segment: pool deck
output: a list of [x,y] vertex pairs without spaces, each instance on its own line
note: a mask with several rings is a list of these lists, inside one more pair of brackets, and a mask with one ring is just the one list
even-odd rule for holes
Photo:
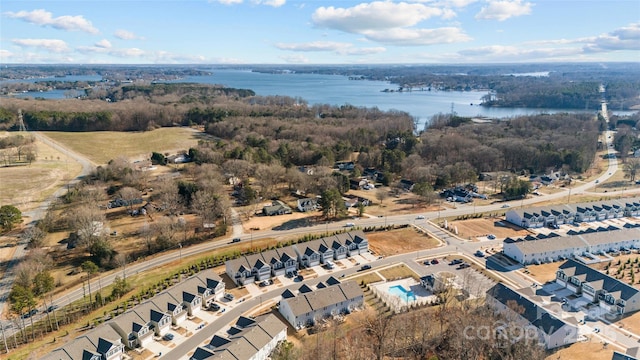
[[[390,306],[396,308],[396,312],[401,309],[398,309],[406,305],[419,304],[425,304],[434,301],[437,297],[428,291],[418,282],[412,278],[406,278],[398,280],[379,283],[374,285],[382,300]],[[390,293],[390,287],[401,285],[404,289],[413,292],[413,297],[410,297],[408,301]]]

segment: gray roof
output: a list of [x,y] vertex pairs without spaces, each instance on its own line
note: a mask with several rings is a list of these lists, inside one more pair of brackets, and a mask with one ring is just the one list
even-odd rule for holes
[[534,303],[524,296],[501,283],[498,283],[487,291],[487,294],[501,303],[509,307],[511,301],[515,302],[520,309],[511,309],[517,312],[534,326],[538,328],[547,334],[550,335],[559,330],[565,323]]
[[117,316],[109,322],[114,324],[127,333],[139,330],[141,326],[145,326],[148,322],[143,318],[135,311],[131,309]]
[[81,336],[72,340],[61,347],[53,351],[41,359],[50,360],[77,360],[92,359],[84,352],[88,352],[90,355],[99,356],[99,354],[96,350],[97,348],[97,344],[93,343],[90,339],[85,336]]
[[337,285],[319,289],[308,293],[300,294],[296,297],[281,300],[287,302],[292,310],[294,316],[297,316],[328,307],[349,300],[350,302],[364,294],[357,283],[353,281],[348,281]]
[[629,285],[592,268],[573,260],[567,260],[566,262],[560,265],[559,269],[568,274],[566,270],[570,270],[571,275],[582,279],[581,280],[590,284],[602,282],[601,288],[612,295],[617,292],[619,292],[619,297],[615,297],[619,299],[627,300],[636,295],[639,291],[639,290]]

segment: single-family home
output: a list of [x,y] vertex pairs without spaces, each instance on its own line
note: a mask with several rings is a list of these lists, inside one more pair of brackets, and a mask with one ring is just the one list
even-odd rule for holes
[[318,209],[318,203],[316,198],[306,198],[302,199],[298,199],[297,202],[297,209],[301,212],[303,212],[314,211]]
[[150,327],[151,325],[148,321],[139,315],[134,309],[130,309],[111,320],[107,323],[120,335],[123,343],[127,348],[132,349],[139,347],[145,348],[153,339],[153,332]]
[[187,314],[187,310],[183,303],[182,299],[177,299],[173,297],[169,292],[163,291],[149,300],[152,302],[160,309],[170,314],[171,316],[171,323],[174,325],[178,325],[186,320]]
[[271,205],[265,206],[263,208],[263,214],[267,216],[290,214],[292,213],[292,209],[287,205],[283,202],[279,200],[274,200]]

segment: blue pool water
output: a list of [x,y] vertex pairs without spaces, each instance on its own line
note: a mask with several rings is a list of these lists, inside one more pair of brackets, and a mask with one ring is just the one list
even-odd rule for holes
[[389,288],[389,293],[393,295],[397,296],[401,299],[406,302],[408,302],[411,300],[416,300],[415,296],[411,290],[407,290],[401,285],[396,285]]

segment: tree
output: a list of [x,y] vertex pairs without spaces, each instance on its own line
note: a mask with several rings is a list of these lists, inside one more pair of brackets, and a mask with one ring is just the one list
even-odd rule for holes
[[83,262],[81,266],[83,271],[87,273],[87,279],[89,295],[89,300],[90,306],[92,305],[91,294],[91,288],[90,286],[91,276],[99,270],[98,266],[90,260],[86,260],[88,261]]
[[435,194],[431,185],[425,182],[421,182],[414,184],[414,186],[412,192],[419,196],[425,203],[430,204],[435,198]]
[[22,221],[22,215],[20,210],[14,206],[10,205],[4,205],[0,207],[0,226],[4,231],[8,231],[12,230],[14,226]]
[[22,233],[21,238],[28,243],[29,248],[39,248],[44,245],[44,241],[46,234],[38,225],[29,227]]
[[114,279],[113,285],[112,292],[111,296],[115,298],[120,298],[130,290],[130,286],[124,278],[120,278],[118,275]]
[[637,174],[640,169],[640,158],[629,158],[623,166],[623,171],[625,175],[625,178],[629,178],[631,182],[634,182]]
[[136,201],[136,200],[141,199],[141,192],[138,190],[132,187],[122,187],[118,192],[119,197],[127,203],[127,208],[132,211],[133,207],[133,206]]
[[333,188],[322,192],[321,197],[319,203],[322,208],[322,212],[326,219],[337,216],[345,213],[346,209],[340,193],[337,189]]
[[377,188],[375,193],[376,199],[377,199],[381,202],[379,203],[382,204],[384,200],[388,198],[389,196],[389,194],[388,189],[382,188]]

